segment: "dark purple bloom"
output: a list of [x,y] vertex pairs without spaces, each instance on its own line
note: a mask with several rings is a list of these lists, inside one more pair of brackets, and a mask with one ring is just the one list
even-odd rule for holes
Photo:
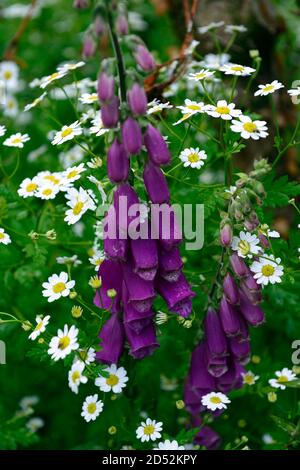
[[151,310],[143,312],[140,312],[133,308],[131,304],[128,303],[128,295],[126,287],[123,282],[123,288],[122,299],[124,311],[124,323],[130,328],[138,335],[146,326],[150,324],[154,316],[154,312]]
[[158,261],[157,242],[151,239],[144,239],[138,238],[138,239],[130,241],[131,250],[133,261],[134,266],[134,270],[139,276],[148,281],[153,281],[156,274],[158,265]]
[[241,278],[247,275],[249,271],[248,272],[248,268],[244,261],[235,253],[233,253],[230,258],[231,265],[233,270],[238,277]]
[[226,356],[224,356],[212,357],[208,350],[207,354],[208,360],[208,371],[212,376],[217,378],[221,376],[227,372],[228,368],[227,360]]
[[227,355],[227,344],[226,340],[219,317],[216,311],[209,307],[206,316],[204,320],[204,329],[209,355],[213,358]]
[[151,355],[159,346],[156,336],[155,328],[152,322],[137,334],[136,332],[135,332],[125,324],[125,328],[126,336],[130,346],[130,354],[136,359],[142,359],[147,356]]
[[119,143],[116,138],[108,151],[107,160],[107,168],[108,176],[111,182],[118,183],[126,181],[128,177],[129,171],[129,159],[125,149],[123,145]]
[[215,390],[215,380],[212,376],[208,371],[208,366],[206,346],[202,341],[195,349],[192,354],[189,372],[189,382],[192,387],[202,389],[206,389],[209,391]]
[[169,163],[171,159],[171,156],[166,142],[163,137],[157,129],[150,124],[148,124],[147,129],[144,136],[144,142],[148,152],[150,158],[154,164],[159,165],[164,165]]
[[159,256],[159,268],[160,276],[166,280],[170,282],[174,282],[178,280],[183,264],[179,251],[178,247],[173,247],[170,251],[164,252],[166,251],[161,250]]
[[127,183],[122,183],[116,190],[114,194],[113,202],[113,206],[115,210],[116,222],[118,226],[118,232],[120,238],[128,238],[128,228],[129,224],[136,221],[137,224],[139,220],[139,210],[130,212],[135,206],[137,210],[140,208],[138,195],[137,194],[131,185]]
[[[104,260],[100,266],[98,276],[102,279],[102,284],[100,288],[100,294],[98,290],[94,299],[94,304],[103,309],[108,310],[112,313],[120,312],[121,308],[120,303],[122,291],[122,271],[121,267],[119,263],[111,260]],[[107,297],[107,291],[113,288],[116,292],[116,296],[113,298]]]
[[127,95],[128,102],[131,110],[135,115],[143,115],[146,113],[147,109],[147,97],[144,88],[142,87],[137,83],[136,82],[128,92]]
[[240,364],[245,365],[249,362],[251,350],[250,349],[250,345],[249,341],[245,341],[241,342],[238,338],[230,338],[229,340],[230,350],[233,355]]
[[[193,414],[200,413],[198,412],[202,411],[203,407],[201,403],[201,398],[205,393],[201,390],[191,386],[190,382],[188,378],[185,384],[184,389],[184,400],[185,406],[187,410],[188,411]],[[209,393],[209,391],[206,392]]]
[[231,225],[229,223],[225,223],[220,232],[220,241],[222,246],[227,247],[231,245],[232,241],[232,235],[233,237],[232,229]]
[[208,426],[204,425],[206,426],[202,426],[200,430],[196,435],[194,439],[194,443],[198,445],[206,447],[209,450],[213,450],[217,449],[220,445],[221,443],[221,439],[219,435],[213,429]]
[[252,304],[242,290],[240,290],[240,310],[244,317],[250,325],[254,326],[258,326],[264,323],[265,319],[264,312],[257,306]]
[[169,202],[170,196],[168,185],[165,177],[163,173],[159,167],[149,162],[145,167],[143,175],[144,179],[145,186],[149,197],[152,202],[156,204],[160,204],[164,203]]
[[240,327],[239,314],[235,307],[228,303],[226,299],[223,297],[220,304],[219,315],[221,322],[223,330],[226,336],[230,336],[229,337],[238,335],[240,332]]
[[116,26],[117,32],[121,35],[127,35],[129,30],[128,27],[128,23],[127,19],[125,15],[119,15],[117,19]]
[[107,102],[112,100],[114,96],[114,77],[109,75],[106,74],[108,73],[103,72],[99,74],[97,86],[97,91],[100,103],[101,102]]
[[246,278],[243,279],[240,285],[241,289],[252,304],[257,304],[262,301],[261,287],[256,281],[250,273]]
[[100,343],[102,349],[96,353],[97,360],[103,362],[107,364],[117,364],[122,353],[124,344],[125,337],[125,333],[123,324],[120,318],[118,313],[113,313],[107,321],[102,328],[100,332],[99,337],[102,341]]
[[128,244],[128,240],[124,239],[114,238],[105,237],[104,240],[104,250],[107,257],[113,260],[116,260],[125,261],[127,257]]
[[237,337],[239,341],[248,341],[249,339],[249,329],[248,325],[246,321],[240,312],[239,313],[239,319],[240,329],[239,333]]
[[157,290],[166,302],[170,311],[178,314],[183,317],[188,317],[192,310],[192,304],[191,300],[195,295],[187,281],[184,275],[181,273],[177,281],[170,282],[160,277],[157,280],[156,286]]
[[151,72],[155,67],[156,65],[154,59],[152,55],[147,48],[143,45],[138,45],[135,55],[136,60],[138,64],[143,70],[147,72]]
[[138,154],[142,147],[142,133],[139,125],[135,119],[128,117],[124,122],[122,126],[122,140],[125,148],[129,154]]
[[173,247],[178,245],[182,240],[182,231],[180,225],[178,224],[176,214],[174,208],[168,204],[164,203],[165,204],[156,205],[152,206],[151,211],[151,217],[152,226],[155,232],[154,236],[159,239],[159,243],[162,249],[166,251],[170,251]]
[[128,301],[136,310],[140,312],[144,312],[149,311],[152,305],[155,295],[152,281],[147,281],[143,279],[138,275],[134,272],[131,263],[127,262],[128,263],[123,264],[123,273],[125,284],[128,294]]
[[232,276],[228,273],[227,274],[224,279],[223,284],[224,293],[226,298],[228,302],[234,305],[238,304],[239,303],[239,299],[238,288]]
[[226,393],[234,389],[239,389],[242,385],[242,374],[245,370],[239,363],[233,360],[229,360],[229,367],[227,372],[217,379],[217,387],[221,392]]
[[107,128],[114,128],[118,124],[119,116],[119,98],[115,96],[109,101],[101,105],[101,118],[103,122],[103,125]]

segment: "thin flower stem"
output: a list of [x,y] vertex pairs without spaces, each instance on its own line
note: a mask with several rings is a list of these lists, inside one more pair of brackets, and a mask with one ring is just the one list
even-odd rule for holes
[[19,168],[20,162],[20,150],[18,150],[17,153],[17,160],[16,165],[13,171],[9,176],[8,174],[8,180],[12,179],[13,177],[17,172]]
[[182,140],[180,136],[173,130],[160,114],[159,117],[162,123],[170,133],[176,137],[177,139],[181,141]]
[[207,89],[204,81],[202,81],[202,86],[204,91],[207,98],[213,106],[214,104],[215,106],[215,103],[213,99],[211,97]]
[[282,156],[289,148],[299,144],[299,142],[294,142],[298,132],[300,124],[300,118],[299,118],[292,136],[288,144],[279,152],[272,165],[272,169],[276,165]]

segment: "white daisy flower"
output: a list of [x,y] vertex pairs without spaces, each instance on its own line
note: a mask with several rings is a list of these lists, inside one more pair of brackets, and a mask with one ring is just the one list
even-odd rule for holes
[[92,420],[93,421],[97,418],[102,411],[104,405],[102,400],[98,400],[98,395],[96,394],[94,395],[87,396],[83,404],[81,416],[88,422]]
[[266,237],[271,238],[280,238],[280,233],[275,230],[270,230],[269,226],[266,224],[264,224],[258,228],[259,232],[266,236]]
[[70,290],[75,286],[75,281],[72,280],[68,281],[68,274],[65,272],[61,272],[59,275],[55,274],[52,275],[48,278],[48,282],[44,282],[42,285],[45,289],[42,293],[44,297],[48,297],[48,302],[52,302],[59,299],[61,297],[66,297],[70,294]]
[[36,325],[33,331],[29,336],[29,339],[34,340],[42,333],[45,332],[46,328],[46,327],[49,323],[50,315],[48,315],[44,317],[38,315],[35,319],[36,323]]
[[3,145],[12,147],[23,148],[25,143],[30,140],[30,138],[28,134],[25,134],[17,133],[12,135],[3,142]]
[[275,259],[273,255],[269,255],[268,259],[260,257],[258,261],[254,261],[250,267],[251,271],[255,274],[253,276],[258,284],[267,285],[270,283],[273,284],[281,282],[281,278],[283,275],[283,271],[284,269],[282,265],[280,265],[281,259],[277,258]]
[[159,438],[161,437],[162,425],[164,424],[161,422],[156,422],[156,420],[152,420],[148,417],[145,422],[141,422],[141,425],[137,428],[136,433],[136,437],[142,441],[140,442],[145,442],[154,441]]
[[17,88],[18,86],[19,69],[18,65],[14,62],[10,61],[4,61],[0,63],[0,82],[4,83],[4,88],[8,90],[13,90]]
[[40,400],[38,396],[36,395],[29,395],[31,396],[26,396],[21,399],[19,403],[20,407],[23,411],[27,411],[33,408]]
[[229,405],[230,401],[226,395],[220,392],[210,392],[202,397],[201,400],[202,405],[206,407],[210,410],[213,411],[220,409],[226,409],[228,403]]
[[71,168],[66,169],[63,173],[64,178],[70,183],[80,179],[82,171],[83,172],[87,170],[84,167],[84,163],[79,164],[81,165],[71,167]]
[[79,191],[75,188],[71,188],[67,191],[66,196],[68,200],[67,205],[71,208],[66,211],[66,215],[64,219],[69,225],[75,224],[82,216],[87,210],[96,210],[96,206],[89,192],[80,187]]
[[40,88],[45,89],[47,86],[55,81],[60,79],[64,77],[67,73],[66,71],[57,71],[52,74],[48,76],[42,77],[40,80]]
[[68,182],[64,176],[64,173],[58,172],[51,173],[50,171],[41,171],[43,172],[39,172],[36,176],[37,181],[39,186],[43,186],[46,184],[50,183],[59,190],[61,191],[65,191],[71,183],[69,180]]
[[68,374],[68,384],[71,390],[76,394],[78,394],[79,386],[82,382],[83,384],[87,383],[88,379],[83,373],[85,366],[85,364],[81,361],[78,361],[74,362]]
[[185,450],[185,448],[184,446],[180,446],[176,440],[171,441],[167,439],[163,442],[158,443],[158,447],[155,447],[154,450]]
[[290,89],[286,92],[291,96],[299,96],[300,94],[300,85],[295,88]]
[[256,71],[255,70],[255,69],[245,66],[237,64],[229,63],[230,64],[226,64],[221,67],[220,66],[220,71],[224,72],[226,76],[227,75],[246,76],[247,76]]
[[0,137],[1,137],[5,134],[6,130],[6,127],[2,125],[0,127]]
[[65,142],[73,139],[73,138],[82,134],[83,130],[80,126],[80,123],[77,121],[73,123],[67,126],[67,125],[63,126],[62,129],[55,134],[54,138],[51,143],[54,145],[59,145]]
[[92,104],[99,101],[97,93],[83,93],[81,97],[79,99],[80,102],[84,104]]
[[109,374],[109,377],[107,378],[101,376],[95,379],[95,385],[99,387],[101,391],[105,392],[109,392],[111,391],[116,394],[121,393],[123,388],[126,387],[126,383],[128,379],[126,370],[122,367],[118,367],[114,364],[113,364],[104,370]]
[[284,87],[284,85],[280,82],[277,80],[275,80],[270,83],[271,84],[259,85],[258,89],[259,88],[254,94],[254,96],[265,96],[269,94],[273,93],[279,89]]
[[156,99],[154,99],[154,100],[148,103],[148,105],[147,114],[149,115],[161,112],[164,109],[169,109],[173,107],[169,102],[162,103],[160,100]]
[[76,267],[82,264],[82,262],[78,257],[77,255],[74,255],[70,257],[64,256],[58,257],[57,256],[56,261],[58,264],[67,265],[67,264]]
[[204,160],[206,160],[207,156],[206,152],[203,150],[200,151],[198,147],[196,148],[189,148],[185,149],[181,152],[179,156],[180,160],[184,163],[184,167],[188,167],[200,169],[204,164]]
[[235,105],[234,103],[230,103],[228,104],[226,100],[219,100],[216,106],[210,105],[207,106],[206,113],[215,118],[220,118],[224,120],[230,120],[234,117],[237,117],[241,115],[241,110],[237,109],[235,109]]
[[26,428],[31,432],[34,433],[44,426],[45,423],[44,420],[39,417],[34,417],[30,419],[29,419],[26,424]]
[[197,82],[205,79],[210,77],[214,75],[215,71],[211,71],[207,69],[202,69],[198,72],[192,73],[187,77],[191,80],[197,81]]
[[3,228],[0,228],[0,244],[2,244],[7,245],[11,243],[11,239],[9,235],[5,232]]
[[241,115],[238,120],[233,120],[230,127],[233,132],[240,133],[242,138],[247,139],[252,138],[250,139],[257,140],[260,138],[266,138],[268,135],[266,121],[254,120],[247,116]]
[[17,116],[19,111],[18,104],[18,103],[15,97],[13,96],[7,96],[4,98],[3,109],[3,115],[9,117],[15,117]]
[[93,265],[95,266],[95,271],[98,272],[100,266],[104,260],[105,258],[104,252],[100,250],[96,250],[92,257],[89,258],[89,262]]
[[209,55],[208,53],[200,63],[201,66],[210,69],[219,70],[220,67],[225,64],[230,62],[230,55],[226,53],[216,54],[214,54],[210,53]]
[[233,237],[231,248],[235,251],[237,251],[238,256],[245,258],[247,257],[250,258],[262,251],[261,247],[259,245],[259,238],[254,234],[248,233],[250,232],[245,232],[241,231],[238,237],[236,236]]
[[44,93],[43,93],[31,103],[27,104],[24,109],[25,113],[26,112],[35,107],[42,101],[47,94],[45,91]]
[[26,198],[32,196],[34,196],[38,187],[38,179],[39,178],[35,177],[31,179],[29,178],[25,178],[20,185],[19,190],[18,188],[18,193],[21,197]]
[[225,32],[232,34],[232,33],[237,32],[246,32],[247,30],[247,28],[243,25],[226,25],[225,28]]
[[[88,180],[94,184],[95,184],[99,192],[100,192],[102,201],[102,205],[106,202],[107,198],[107,196],[103,188],[103,185],[101,181],[100,181],[92,175],[91,175],[87,177]],[[88,167],[89,165],[90,161],[89,163],[88,161]]]
[[63,359],[73,351],[78,349],[79,345],[77,341],[78,334],[78,330],[73,324],[70,328],[65,324],[63,330],[59,329],[57,332],[57,336],[54,336],[51,340],[49,346],[48,353],[54,361],[61,359]]
[[54,199],[59,192],[59,187],[54,185],[53,183],[49,181],[38,187],[37,191],[35,193],[35,197],[45,200],[50,200]]
[[247,371],[246,373],[242,373],[243,383],[244,384],[251,386],[255,384],[255,383],[259,378],[259,376],[254,374],[252,371]]
[[224,21],[219,21],[221,22],[212,22],[206,26],[198,27],[198,31],[200,34],[204,34],[210,31],[221,27],[225,24]]
[[292,371],[287,368],[284,368],[280,371],[276,371],[275,373],[276,377],[275,379],[271,379],[269,380],[269,384],[274,388],[279,388],[283,391],[286,387],[285,383],[288,382],[292,381],[296,379],[296,375]]
[[75,70],[84,66],[86,62],[80,61],[76,63],[66,63],[62,65],[57,68],[58,72],[60,72],[67,73],[67,72]]
[[89,130],[91,134],[95,134],[96,136],[100,136],[105,134],[105,133],[109,132],[109,129],[105,128],[102,121],[100,114],[99,114],[91,121],[93,125],[91,126]]
[[89,365],[95,361],[96,359],[96,352],[94,348],[90,347],[89,349],[79,349],[78,351],[79,357],[76,358],[76,361],[80,361],[84,363],[85,365]]
[[180,119],[172,125],[177,125],[182,122],[188,119],[194,115],[198,113],[204,113],[208,110],[208,105],[206,105],[202,102],[199,102],[193,101],[189,99],[185,99],[184,105],[182,106],[176,106],[176,108],[180,110],[183,115],[181,119]]

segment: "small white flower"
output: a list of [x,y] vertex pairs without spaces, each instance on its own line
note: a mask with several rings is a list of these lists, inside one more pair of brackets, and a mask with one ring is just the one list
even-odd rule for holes
[[4,100],[3,106],[4,110],[3,111],[3,115],[9,117],[15,117],[17,116],[19,111],[18,107],[18,103],[15,97],[13,96],[6,96]]
[[237,32],[246,32],[247,30],[247,28],[243,25],[226,25],[225,28],[225,32],[232,34],[232,33]]
[[3,142],[3,145],[13,147],[22,148],[24,147],[24,143],[30,140],[30,138],[28,134],[25,134],[17,133],[12,135]]
[[6,130],[6,127],[2,125],[0,127],[0,137],[1,137],[5,134]]
[[172,125],[177,125],[182,122],[188,119],[194,115],[198,113],[204,113],[208,110],[208,105],[206,105],[202,102],[199,102],[193,101],[189,99],[185,99],[184,105],[182,106],[176,106],[176,108],[180,110],[183,115],[181,119],[180,119],[175,123]]
[[59,172],[52,173],[49,171],[41,171],[43,172],[39,172],[36,176],[36,180],[38,183],[39,187],[42,187],[49,184],[50,183],[56,188],[60,191],[66,191],[67,187],[69,186],[71,182],[67,181],[63,173]]
[[226,53],[216,54],[214,54],[210,53],[209,55],[208,53],[200,63],[201,66],[205,67],[205,68],[218,70],[221,66],[229,62],[230,62],[230,55]]
[[149,115],[161,112],[164,109],[168,109],[172,108],[172,104],[171,106],[169,102],[161,103],[158,99],[154,99],[154,100],[148,103],[148,105],[147,114]]
[[267,433],[262,436],[262,438],[263,442],[268,445],[273,444],[276,442],[273,438],[269,433]]
[[38,396],[36,395],[32,395],[30,396],[26,396],[21,399],[19,404],[22,410],[25,411],[32,410],[33,406],[37,404],[40,400]]
[[207,69],[202,69],[198,72],[196,72],[189,75],[188,77],[190,80],[199,81],[203,80],[210,77],[214,75],[215,71],[211,71]]
[[50,315],[48,315],[44,317],[42,317],[38,315],[35,320],[36,321],[36,325],[33,331],[29,336],[29,339],[34,340],[42,333],[45,332],[46,328],[46,327],[49,323]]
[[107,378],[101,376],[95,379],[95,385],[99,387],[101,391],[105,392],[109,392],[111,391],[116,394],[121,393],[123,388],[126,387],[126,383],[128,379],[126,370],[122,367],[117,367],[115,364],[113,364],[104,370],[109,374],[109,377]]
[[25,198],[32,196],[34,196],[38,187],[38,179],[35,177],[31,179],[29,178],[24,179],[21,184],[18,190],[18,194],[22,197]]
[[91,126],[89,130],[91,134],[95,134],[96,136],[100,136],[105,134],[105,133],[109,132],[109,129],[105,128],[102,121],[100,114],[99,114],[91,121],[93,125]]
[[87,210],[96,210],[96,206],[89,192],[80,187],[78,192],[78,190],[74,188],[70,188],[65,195],[68,200],[67,205],[71,208],[66,211],[66,215],[64,219],[69,225],[74,224],[78,221]]
[[297,88],[291,89],[290,89],[286,92],[291,96],[299,96],[300,94],[300,86],[297,86]]
[[279,388],[283,391],[286,387],[285,383],[296,379],[296,375],[292,371],[287,368],[284,368],[280,371],[276,371],[275,374],[277,378],[275,379],[271,379],[269,380],[269,384],[274,388]]
[[229,189],[226,189],[225,192],[230,194],[233,195],[234,195],[237,189],[237,187],[235,186],[230,186]]
[[83,404],[81,416],[85,419],[86,422],[93,421],[97,418],[102,411],[103,409],[104,404],[103,404],[102,400],[98,400],[98,395],[96,394],[94,395],[87,396]]
[[254,120],[247,116],[241,115],[238,120],[233,120],[230,127],[233,132],[240,133],[242,138],[247,139],[252,138],[250,139],[257,140],[260,138],[266,138],[268,135],[266,121]]
[[5,232],[3,228],[0,228],[0,244],[2,244],[7,245],[11,243],[11,239],[9,235]]
[[40,88],[44,89],[45,88],[50,84],[53,82],[58,80],[64,77],[67,73],[66,71],[57,71],[52,74],[48,76],[42,77],[40,80]]
[[31,103],[27,104],[24,109],[25,113],[26,112],[35,107],[42,101],[47,94],[46,92],[43,93]]
[[229,405],[230,401],[226,395],[220,392],[210,392],[202,397],[201,401],[202,405],[208,408],[209,410],[214,411],[218,409],[226,409],[228,403]]
[[155,322],[157,325],[161,325],[167,322],[169,318],[167,313],[159,311],[156,315],[155,318]]
[[176,440],[171,441],[167,439],[163,442],[158,443],[158,447],[155,447],[154,450],[185,450],[185,448],[184,446],[180,446]]
[[18,66],[15,62],[9,61],[4,61],[0,63],[0,82],[4,83],[4,88],[8,90],[15,90],[18,86],[19,67]]
[[255,383],[259,378],[259,376],[254,374],[252,371],[247,371],[246,373],[242,373],[243,380],[243,384],[246,384],[250,386],[254,385]]
[[161,437],[161,435],[160,431],[162,431],[162,422],[156,422],[156,420],[152,420],[148,417],[145,422],[141,422],[141,425],[137,428],[136,433],[136,437],[142,441],[140,442],[145,442],[154,441],[159,438]]
[[80,126],[80,123],[77,121],[67,126],[66,125],[62,127],[62,129],[55,134],[54,138],[51,143],[54,145],[59,145],[65,142],[73,139],[73,138],[82,134],[83,130]]
[[284,85],[280,82],[277,80],[275,80],[269,84],[261,85],[259,85],[258,89],[254,94],[254,96],[265,96],[269,94],[273,93],[277,90],[284,87]]
[[210,105],[208,105],[206,110],[207,114],[208,114],[215,118],[220,118],[224,120],[230,120],[234,117],[237,117],[241,115],[241,110],[237,109],[235,109],[235,104],[233,103],[229,103],[228,104],[226,100],[219,100],[216,106]]
[[86,62],[80,61],[76,63],[66,63],[62,65],[57,68],[58,72],[67,73],[67,72],[75,70],[84,66]]
[[283,275],[283,269],[284,269],[282,265],[280,265],[281,259],[279,258],[275,259],[273,255],[269,255],[268,259],[260,257],[258,261],[254,261],[250,268],[253,273],[254,271],[254,276],[253,276],[258,284],[268,285],[269,283],[273,284],[281,282],[281,278]]
[[264,224],[260,226],[258,230],[259,230],[260,233],[269,238],[280,238],[280,233],[275,230],[270,230],[269,226],[266,224]]
[[219,21],[221,22],[212,22],[209,24],[205,26],[203,26],[198,28],[198,32],[201,34],[204,34],[210,31],[221,27],[225,24],[224,21]]
[[79,386],[82,382],[83,384],[87,383],[88,379],[83,373],[85,366],[85,364],[81,361],[76,361],[72,366],[68,374],[68,383],[71,390],[76,394],[78,394]]
[[88,350],[84,349],[79,349],[78,351],[79,357],[75,359],[77,360],[75,361],[80,361],[84,363],[85,365],[89,365],[95,361],[96,357],[96,352],[94,348],[90,347]]
[[200,169],[204,164],[204,160],[206,160],[207,156],[206,152],[203,150],[200,151],[199,148],[187,148],[182,151],[179,156],[180,160],[184,163],[184,167],[188,167]]
[[78,259],[78,255],[74,255],[70,257],[65,256],[59,257],[56,258],[56,262],[59,264],[66,265],[68,264],[73,266],[76,267],[82,264],[82,261]]
[[64,330],[59,329],[56,336],[52,338],[49,345],[48,354],[56,361],[60,359],[63,359],[74,350],[78,349],[79,345],[77,341],[78,334],[78,330],[73,324],[69,329],[68,325],[64,325]]
[[250,258],[262,251],[259,245],[259,238],[254,234],[248,233],[250,232],[246,232],[240,231],[239,237],[235,236],[233,238],[232,244],[231,246],[233,250],[238,252],[238,256],[245,258],[247,257]]
[[58,275],[54,274],[48,278],[48,282],[44,282],[42,285],[45,289],[42,293],[44,297],[48,297],[48,302],[52,302],[59,299],[61,297],[66,297],[70,294],[70,290],[74,287],[75,281],[72,280],[68,281],[68,275],[66,272],[62,272]]
[[104,252],[100,250],[96,250],[96,251],[90,259],[89,257],[89,262],[93,265],[95,266],[95,271],[98,272],[100,266],[104,260],[105,258]]
[[221,67],[220,66],[220,71],[224,72],[226,76],[227,75],[246,76],[247,76],[256,71],[255,70],[255,69],[245,66],[237,64],[229,63],[230,64],[226,64]]
[[38,188],[35,194],[36,197],[45,200],[49,200],[54,199],[59,192],[59,187],[54,185],[53,183],[49,181],[49,182],[43,184],[42,186],[38,187]]
[[30,432],[34,433],[39,429],[43,427],[45,423],[44,423],[43,419],[42,419],[38,417],[33,417],[26,423],[26,427]]
[[80,102],[84,104],[92,104],[99,101],[97,93],[83,93],[81,97],[79,99]]
[[71,167],[71,168],[66,169],[63,173],[63,177],[69,182],[73,182],[79,179],[80,179],[81,175],[82,172],[86,171],[84,167],[84,163],[79,164],[81,165]]

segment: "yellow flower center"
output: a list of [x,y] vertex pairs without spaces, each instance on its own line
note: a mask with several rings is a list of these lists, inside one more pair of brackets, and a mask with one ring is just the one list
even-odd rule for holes
[[196,78],[201,79],[205,77],[206,75],[204,72],[200,73],[201,72],[195,74],[195,76]]
[[56,73],[51,74],[49,78],[51,79],[49,80],[54,80],[59,77],[59,73],[58,72],[54,72]]
[[52,287],[54,293],[59,293],[63,292],[66,288],[66,287],[65,283],[61,282],[59,282],[53,286],[53,289]]
[[268,264],[262,267],[262,274],[265,276],[269,277],[273,275],[275,271],[275,270],[274,266],[273,266],[269,264]]
[[83,351],[79,351],[80,358],[84,361],[86,360],[88,355],[87,351],[81,350]]
[[42,193],[43,195],[48,196],[52,194],[53,190],[51,188],[47,188],[43,190]]
[[53,175],[47,175],[43,177],[45,178],[44,179],[51,181],[52,183],[56,185],[57,184],[61,181]]
[[188,155],[188,158],[189,162],[194,163],[199,161],[200,159],[198,154],[196,153],[192,153]]
[[289,381],[288,377],[283,375],[281,375],[277,380],[278,383],[284,383]]
[[144,434],[146,435],[150,435],[154,433],[155,431],[155,429],[153,425],[148,425],[144,427]]
[[68,136],[73,133],[73,129],[69,127],[68,127],[61,132],[61,136],[64,138]]
[[244,382],[249,385],[252,385],[254,382],[254,380],[252,376],[250,375],[245,375],[244,378]]
[[41,322],[43,321],[39,322],[36,326],[34,331],[39,331],[43,326],[43,322]]
[[65,336],[59,339],[59,341],[58,348],[62,350],[66,349],[69,346],[70,342],[70,338],[67,336]]
[[88,413],[93,414],[94,414],[97,408],[95,403],[89,403],[87,407],[87,409]]
[[247,122],[243,124],[243,126],[244,130],[250,133],[255,132],[257,130],[257,126],[252,122]]
[[216,108],[216,112],[220,114],[230,114],[230,109],[228,107],[224,106],[217,106]]
[[230,68],[234,71],[241,72],[245,69],[244,68],[243,66],[234,66]]
[[72,375],[72,380],[75,384],[80,378],[80,373],[78,371],[74,371]]
[[250,251],[250,245],[247,241],[243,240],[242,240],[238,243],[238,247],[240,251],[244,256],[248,254]]
[[12,77],[12,72],[10,70],[6,70],[3,75],[5,80],[10,80]]
[[110,386],[114,386],[118,384],[119,383],[119,379],[116,375],[112,374],[110,374],[110,375],[106,380],[106,384]]
[[26,191],[28,192],[32,192],[37,188],[37,184],[32,182],[30,183],[26,186]]
[[81,212],[84,206],[84,203],[82,202],[77,202],[74,207],[73,210],[73,214],[75,215],[79,215]]
[[274,87],[273,85],[269,85],[263,88],[264,93],[265,92],[268,92],[273,91]]
[[186,107],[191,110],[193,111],[200,110],[201,108],[201,106],[199,105],[193,104],[189,104],[191,105],[187,105]]
[[4,239],[5,236],[4,233],[0,232],[0,239]]
[[216,404],[217,404],[221,403],[221,399],[219,397],[215,396],[214,396],[210,398],[211,403]]
[[22,142],[22,139],[19,137],[15,137],[17,138],[12,139],[12,144],[18,144]]
[[72,170],[74,171],[70,171],[67,176],[68,180],[69,179],[76,177],[78,175],[78,171],[76,170]]

